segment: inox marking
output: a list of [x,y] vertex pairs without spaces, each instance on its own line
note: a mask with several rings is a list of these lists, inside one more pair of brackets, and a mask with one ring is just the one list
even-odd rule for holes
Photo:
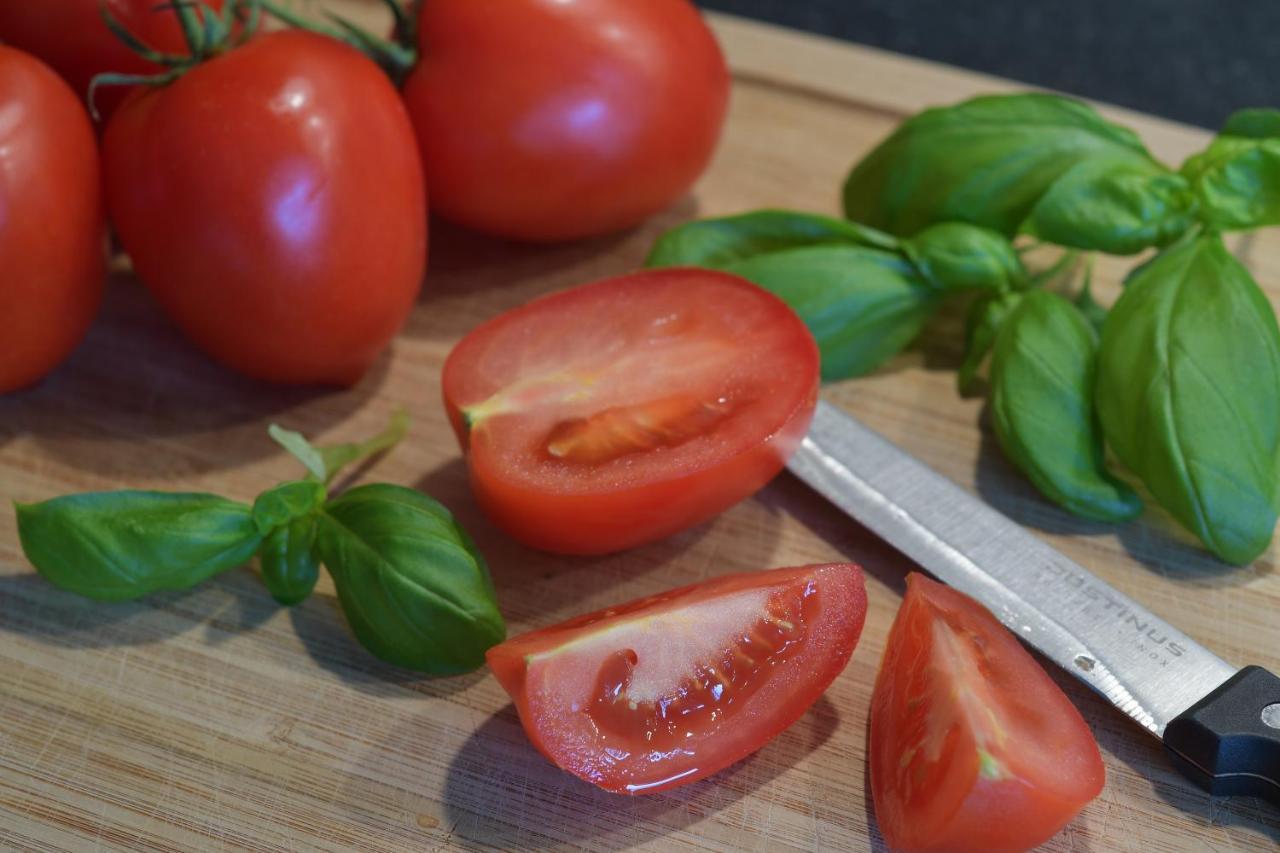
[[941,580],[980,600],[1007,626],[1045,656],[1085,682],[1158,737],[1169,721],[1229,678],[1236,670],[1140,605],[1109,586],[990,507],[834,407],[820,401],[809,435],[789,464],[790,471]]

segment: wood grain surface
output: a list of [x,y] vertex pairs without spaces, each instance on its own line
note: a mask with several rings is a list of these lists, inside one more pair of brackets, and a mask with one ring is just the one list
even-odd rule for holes
[[[37,389],[0,400],[0,499],[32,501],[72,491],[134,487],[213,491],[245,499],[298,470],[265,436],[272,420],[329,442],[365,437],[403,405],[415,419],[410,439],[359,476],[419,487],[452,507],[482,545],[513,633],[691,581],[737,570],[851,558],[866,567],[870,607],[864,636],[847,670],[802,720],[752,757],[704,782],[645,799],[607,795],[555,769],[531,748],[503,691],[486,672],[434,681],[377,662],[351,639],[327,579],[312,598],[293,610],[276,607],[251,569],[232,571],[194,590],[108,607],[56,590],[35,575],[20,554],[12,512],[0,511],[0,847],[20,849],[274,850],[537,849],[861,850],[883,848],[870,809],[865,767],[868,696],[909,563],[785,474],[753,498],[708,524],[658,544],[603,559],[563,559],[524,550],[493,530],[474,505],[439,399],[439,371],[450,346],[477,323],[542,293],[638,267],[656,233],[687,218],[769,205],[836,212],[838,186],[847,168],[909,112],[1013,84],[723,17],[713,18],[736,74],[731,118],[717,161],[691,197],[634,232],[566,247],[534,248],[502,243],[444,226],[432,231],[433,258],[420,303],[391,351],[359,386],[342,392],[266,387],[229,374],[188,346],[124,269],[113,276],[100,320],[71,361]],[[1245,569],[1216,564],[1157,512],[1118,528],[1082,522],[1043,501],[997,452],[979,400],[960,399],[953,383],[962,345],[955,313],[941,318],[916,346],[873,376],[828,387],[824,394],[1228,659],[1280,667],[1280,579],[1272,553]],[[1107,761],[1105,792],[1044,848],[1057,851],[1274,848],[1280,838],[1280,813],[1253,800],[1208,799],[1171,770],[1157,743],[1074,681],[1054,673],[1095,730]],[[1142,132],[1158,155],[1175,162],[1206,140],[1200,132],[1111,110]],[[1280,241],[1271,231],[1240,247],[1274,300],[1280,297]],[[1110,296],[1125,266],[1107,261],[1101,269]],[[339,4],[365,18],[375,15],[365,3]]]

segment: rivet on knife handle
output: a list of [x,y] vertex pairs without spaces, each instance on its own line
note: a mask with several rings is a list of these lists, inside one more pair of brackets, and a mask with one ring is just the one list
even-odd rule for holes
[[1280,678],[1261,667],[1249,666],[1244,668],[1226,682],[1169,723],[1165,731],[1164,742],[1178,769],[1214,795],[1242,795],[1262,797],[1280,806]]

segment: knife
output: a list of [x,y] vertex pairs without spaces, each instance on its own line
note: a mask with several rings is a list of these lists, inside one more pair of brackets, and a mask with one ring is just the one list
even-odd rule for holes
[[1237,669],[990,507],[837,408],[820,400],[810,431],[787,466],[793,474],[942,581],[977,599],[1026,643],[1081,680],[1163,742],[1176,768],[1214,795],[1252,795],[1280,804],[1280,678],[1257,665]]

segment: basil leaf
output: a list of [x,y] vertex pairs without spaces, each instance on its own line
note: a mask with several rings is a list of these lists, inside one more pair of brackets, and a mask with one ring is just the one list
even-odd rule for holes
[[1277,470],[1280,451],[1280,334],[1272,308],[1245,268],[1228,253],[1219,235],[1209,234],[1171,246],[1134,276],[1111,311],[1102,333],[1097,401],[1106,438],[1118,457],[1141,477],[1157,500],[1223,560],[1236,564],[1249,563],[1266,549],[1276,524]]
[[646,267],[687,266],[718,268],[762,254],[799,247],[819,245],[863,245],[892,251],[898,247],[896,239],[884,233],[844,220],[813,214],[776,210],[761,210],[738,215],[695,221],[673,228],[659,237],[646,261]]
[[902,243],[903,250],[927,281],[942,290],[984,289],[1000,291],[1010,290],[1024,286],[1028,277],[1026,269],[1007,238],[989,229],[960,222],[949,222],[933,225]]
[[1229,117],[1222,130],[1222,135],[1247,138],[1260,139],[1271,137],[1280,137],[1280,110],[1268,108],[1247,108],[1235,112]]
[[259,553],[263,581],[275,600],[286,607],[298,604],[311,594],[319,577],[319,559],[315,550],[317,524],[315,516],[301,516],[273,529],[262,544]]
[[1075,514],[1100,521],[1116,522],[1132,519],[1142,512],[1142,502],[1134,491],[1106,471],[1102,435],[1093,406],[1097,337],[1090,325],[1066,299],[1047,291],[1030,291],[1009,314],[998,335],[992,359],[992,387],[991,410],[995,432],[1006,454],[1046,497]]
[[487,567],[472,541],[441,504],[414,490],[390,484],[360,486],[329,502],[318,517],[317,549],[336,586],[341,604],[357,638],[370,652],[390,663],[430,673],[454,673],[472,670],[483,664],[485,651],[505,638],[505,624],[499,612]]
[[800,316],[814,336],[820,349],[823,379],[832,380],[861,375],[879,366],[910,343],[919,333],[939,303],[940,295],[921,278],[911,263],[897,254],[860,247],[817,246],[764,254],[726,266],[727,271],[740,275],[778,295]]
[[1022,233],[1060,245],[1115,254],[1133,254],[1154,246],[1165,246],[1187,231],[1195,222],[1198,201],[1185,178],[1150,160],[1135,160],[1128,154],[1120,157],[1104,156],[1082,160],[1058,178],[1035,204],[1021,228]]
[[952,220],[982,225],[1012,238],[1056,182],[1079,164],[1104,157],[1114,168],[1128,164],[1138,169],[1157,165],[1133,132],[1106,121],[1085,103],[1055,95],[1029,93],[979,97],[953,106],[929,109],[907,120],[852,170],[844,186],[844,204],[847,217],[900,236],[914,234],[933,222]]
[[965,338],[965,355],[957,375],[958,389],[962,395],[969,396],[975,393],[978,376],[980,370],[994,344],[1001,325],[1023,297],[1023,293],[1001,293],[975,301],[971,307],[966,321]]
[[347,443],[326,447],[315,447],[300,433],[285,429],[275,424],[269,425],[268,434],[282,447],[301,462],[314,480],[324,484],[329,484],[341,469],[352,462],[389,450],[402,440],[407,431],[409,421],[407,413],[403,409],[395,411],[387,428],[373,438],[361,443]]
[[1273,110],[1249,110],[1233,115],[1220,134],[1205,151],[1191,157],[1183,165],[1181,171],[1191,183],[1200,201],[1203,221],[1214,229],[1249,229],[1262,226],[1280,224],[1280,112]]
[[25,555],[45,578],[61,588],[95,599],[111,601],[134,599],[156,591],[186,589],[249,560],[262,540],[248,506],[208,494],[180,494],[126,491],[65,496],[41,503],[16,505],[19,536]]
[[253,519],[258,529],[264,536],[294,519],[310,514],[322,506],[327,496],[324,486],[312,480],[285,483],[263,493],[255,500],[252,510]]

